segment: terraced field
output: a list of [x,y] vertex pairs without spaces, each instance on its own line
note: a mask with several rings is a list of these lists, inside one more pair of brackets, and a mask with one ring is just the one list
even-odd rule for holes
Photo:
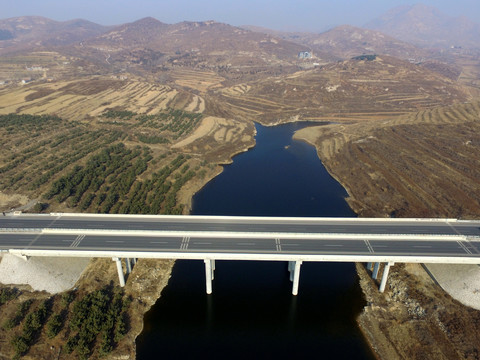
[[226,114],[241,116],[259,122],[269,124],[300,120],[321,120],[352,121],[401,115],[422,109],[427,109],[468,100],[471,94],[449,78],[400,60],[387,57],[378,57],[371,61],[359,60],[351,60],[319,67],[313,70],[299,72],[291,75],[261,80],[244,85],[236,85],[216,92],[215,98],[219,108]]
[[205,93],[207,90],[217,88],[222,86],[221,84],[225,79],[214,72],[209,71],[205,71],[191,70],[187,68],[180,69],[176,69],[172,70],[169,74],[176,84],[180,85],[180,86],[200,91],[201,93]]
[[64,81],[52,83],[25,85],[25,86],[0,90],[0,114],[18,113],[39,114],[53,114],[73,120],[82,120],[88,117],[95,117],[110,109],[120,108],[126,110],[146,114],[154,114],[167,108],[183,108],[193,103],[196,109],[201,107],[194,95],[179,91],[164,85],[153,84],[141,81],[131,80],[119,80],[106,77],[95,77],[84,80]]
[[300,131],[296,136],[316,145],[321,159],[332,174],[342,182],[349,192],[348,201],[356,212],[363,216],[387,216],[477,218],[480,211],[480,109],[480,102],[475,102],[426,110],[390,120],[381,120],[364,123],[333,125]]
[[52,51],[37,51],[26,54],[10,55],[0,56],[0,81],[17,84],[23,79],[27,79],[35,81],[45,81],[48,79],[69,79],[77,77],[90,75],[98,71],[94,65],[75,57],[62,54]]

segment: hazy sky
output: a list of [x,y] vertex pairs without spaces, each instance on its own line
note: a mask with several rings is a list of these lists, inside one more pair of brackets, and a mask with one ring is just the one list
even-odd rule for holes
[[[315,31],[324,29],[329,26],[342,24],[361,25],[396,6],[415,3],[415,1],[386,0],[201,0],[39,0],[0,0],[0,18],[5,18],[29,15],[40,15],[59,21],[81,18],[105,25],[119,24],[134,21],[150,15],[163,22],[172,23],[183,21],[214,20],[234,25],[255,25],[284,30],[306,30]],[[465,15],[475,22],[480,23],[480,0],[422,0],[424,4],[434,6],[445,13],[454,16]]]

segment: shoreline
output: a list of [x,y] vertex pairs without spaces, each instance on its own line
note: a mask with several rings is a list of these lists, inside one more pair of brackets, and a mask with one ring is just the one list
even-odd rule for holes
[[[438,283],[422,264],[396,264],[390,270],[386,290],[383,294],[378,291],[379,282],[372,279],[371,274],[362,263],[355,263],[360,287],[367,303],[356,318],[357,325],[376,359],[413,359],[436,358],[440,359],[467,358],[476,353],[480,347],[480,337],[474,335],[480,331],[479,322],[480,312],[466,305],[458,291],[451,295],[442,284]],[[328,154],[313,140],[295,133],[294,137],[315,147],[319,158],[326,170],[348,193],[347,203],[357,215],[367,210],[367,206],[360,199],[352,197],[352,191],[336,176],[331,166]],[[454,282],[457,288],[470,288],[477,297],[477,285],[464,282],[462,287],[450,278],[450,282]],[[378,210],[368,208],[369,216],[383,217]],[[380,265],[379,280],[383,272],[383,266]],[[452,272],[443,268],[443,272]],[[326,161],[321,160],[324,156]]]

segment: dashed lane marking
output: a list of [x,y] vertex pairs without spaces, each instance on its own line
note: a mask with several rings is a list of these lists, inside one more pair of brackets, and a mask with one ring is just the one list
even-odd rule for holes
[[373,247],[371,245],[369,241],[370,240],[364,240],[365,244],[366,244],[367,248],[370,253],[374,253]]
[[275,238],[276,250],[280,252],[281,250],[282,252],[281,246],[280,239],[277,238],[276,240]]
[[78,246],[80,243],[85,237],[85,235],[79,235],[72,243],[70,246],[71,247],[78,247]]
[[188,248],[189,243],[190,239],[190,237],[183,237],[182,242],[180,248],[182,250],[187,250]]

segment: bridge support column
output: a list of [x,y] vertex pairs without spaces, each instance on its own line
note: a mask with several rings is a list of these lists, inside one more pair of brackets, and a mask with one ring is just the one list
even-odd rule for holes
[[293,283],[292,290],[292,294],[297,296],[298,292],[299,283],[300,271],[300,267],[302,263],[302,261],[289,261],[288,264],[288,269],[290,273],[290,279]]
[[288,265],[289,277],[290,281],[292,281],[293,283],[294,276],[295,262],[293,261],[288,261]]
[[215,260],[211,260],[211,266],[212,276],[212,280],[214,280],[215,264]]
[[126,258],[125,260],[126,264],[126,274],[130,274],[132,271],[132,263],[130,258]]
[[382,294],[384,292],[387,280],[390,267],[394,265],[394,262],[388,262],[387,264],[386,262],[384,269],[379,290]]
[[367,269],[367,270],[371,271],[372,269],[372,262],[368,262],[366,267]]
[[374,265],[374,266],[372,274],[372,278],[375,280],[377,279],[378,275],[378,274],[380,263],[376,262]]
[[205,264],[206,282],[206,293],[211,295],[212,291],[212,281],[214,276],[214,272],[215,264],[214,260],[206,259],[204,260]]
[[121,260],[120,258],[115,258],[115,257],[111,259],[116,262],[119,279],[120,286],[123,287],[125,286],[125,280],[124,276],[123,271]]

